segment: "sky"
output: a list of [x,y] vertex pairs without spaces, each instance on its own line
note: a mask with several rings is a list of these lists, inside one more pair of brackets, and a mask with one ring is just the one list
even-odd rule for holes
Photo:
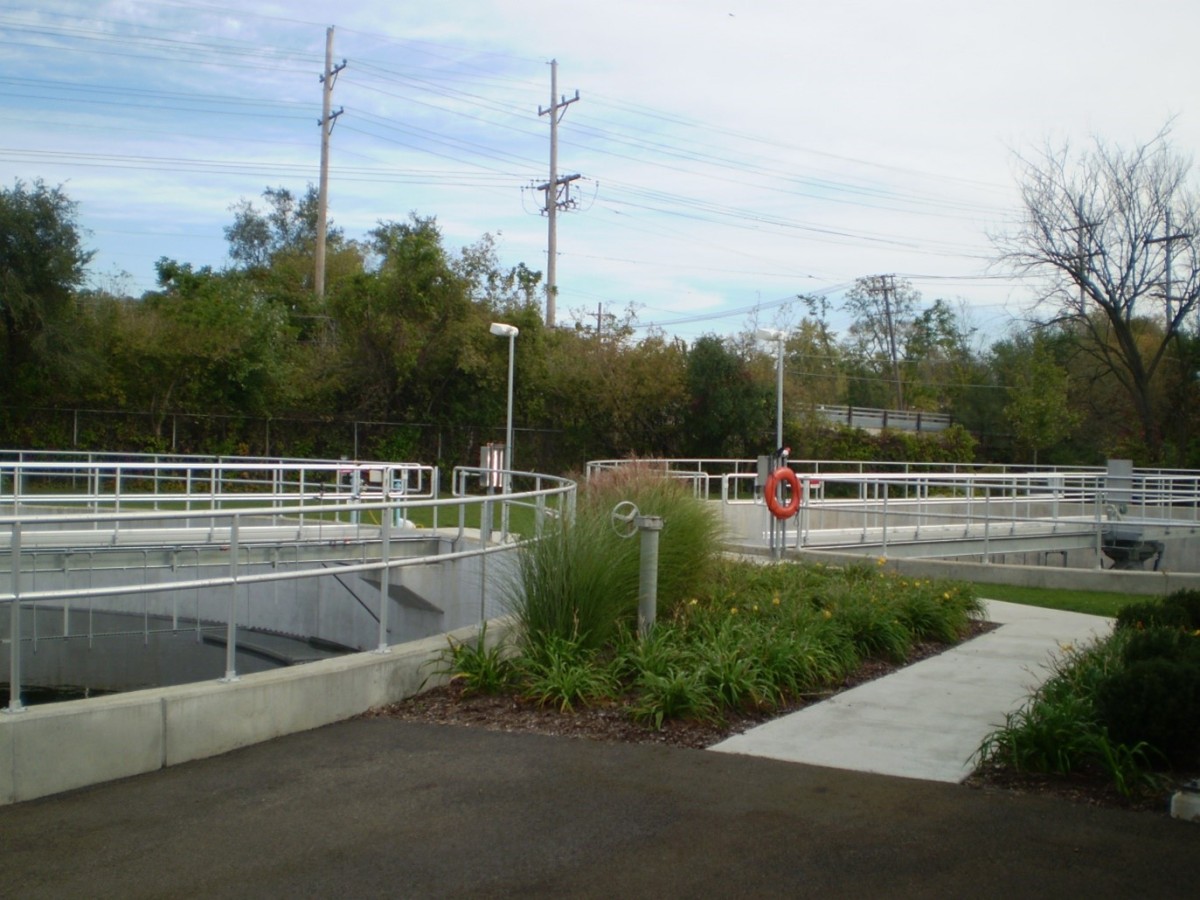
[[94,286],[138,295],[155,287],[155,261],[162,257],[219,268],[230,264],[224,231],[239,200],[259,201],[267,186],[302,192],[319,177],[322,70],[327,27],[334,26],[336,121],[331,138],[330,219],[354,239],[383,222],[433,215],[452,250],[494,235],[501,263],[546,270],[547,227],[539,185],[549,177],[550,62],[558,61],[558,96],[573,99],[559,121],[559,175],[573,175],[573,208],[558,216],[558,322],[594,324],[596,313],[635,313],[641,335],[655,328],[690,340],[707,333],[730,335],[756,325],[788,328],[804,314],[796,295],[825,297],[834,329],[845,331],[842,296],[857,278],[888,273],[909,281],[927,305],[940,298],[959,308],[982,344],[1000,338],[1029,311],[1038,289],[996,267],[994,239],[1019,220],[1018,161],[1049,146],[1130,145],[1151,140],[1168,122],[1174,150],[1190,157],[1200,142],[1192,43],[1200,28],[1200,4],[1179,0],[990,0],[708,0],[568,2],[545,0],[458,0],[445,4],[368,0],[223,3],[219,0],[0,0],[0,184],[41,179],[78,202]]

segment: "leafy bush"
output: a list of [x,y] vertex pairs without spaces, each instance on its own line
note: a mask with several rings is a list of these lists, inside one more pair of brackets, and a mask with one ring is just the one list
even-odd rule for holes
[[593,701],[611,695],[616,684],[605,667],[597,664],[595,653],[576,642],[551,634],[538,645],[532,654],[522,657],[520,664],[523,676],[523,693],[529,698],[536,701],[540,706],[553,705],[565,712],[577,705],[586,705]]
[[1200,630],[1200,590],[1181,590],[1162,598],[1128,604],[1120,610],[1117,616],[1117,628],[1142,628],[1163,627],[1184,629],[1190,631]]
[[490,694],[500,693],[510,688],[514,680],[514,667],[507,647],[498,644],[488,648],[486,638],[486,623],[476,640],[472,642],[458,642],[448,639],[448,646],[441,656],[443,666],[436,674],[451,674],[451,680],[462,681],[465,694],[477,693]]
[[1190,766],[1200,762],[1200,664],[1180,655],[1173,657],[1141,658],[1109,676],[1098,688],[1095,698],[1096,712],[1114,741],[1130,745],[1145,744],[1157,750],[1170,763],[1177,766]]
[[1122,740],[1111,734],[1097,707],[1096,698],[1105,684],[1124,669],[1123,653],[1128,636],[1120,632],[1081,648],[1064,648],[1064,655],[1053,663],[1052,674],[1020,709],[1006,716],[1005,725],[985,737],[975,757],[981,763],[1008,767],[1020,772],[1039,772],[1065,775],[1081,771],[1095,770],[1106,773],[1116,789],[1126,797],[1140,787],[1157,787],[1159,780],[1154,770],[1162,757],[1144,740]]
[[650,671],[643,672],[637,681],[638,695],[632,710],[633,718],[649,723],[660,731],[666,719],[694,719],[709,721],[719,718],[718,708],[700,674],[697,670],[677,669],[672,667],[661,673]]

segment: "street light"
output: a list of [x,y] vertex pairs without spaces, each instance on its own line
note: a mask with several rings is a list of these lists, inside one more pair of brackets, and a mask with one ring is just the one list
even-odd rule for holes
[[760,328],[755,331],[758,340],[777,342],[777,385],[776,452],[783,447],[783,387],[784,365],[784,349],[787,336],[787,332],[780,330]]
[[513,325],[501,323],[492,323],[490,327],[491,334],[502,337],[507,337],[509,341],[509,358],[508,365],[506,438],[504,464],[505,471],[504,478],[504,490],[507,495],[511,490],[512,451],[513,439],[513,400],[515,339],[519,333],[519,329]]

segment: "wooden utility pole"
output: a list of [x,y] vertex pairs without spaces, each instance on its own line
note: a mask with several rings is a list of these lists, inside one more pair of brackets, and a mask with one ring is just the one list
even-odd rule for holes
[[557,126],[568,105],[581,99],[577,89],[573,98],[559,97],[557,85],[557,60],[551,60],[551,105],[543,109],[539,104],[538,115],[549,115],[550,131],[550,158],[549,181],[536,187],[546,193],[545,210],[548,220],[548,251],[546,293],[547,294],[545,324],[551,328],[555,326],[557,285],[556,274],[557,240],[556,231],[556,215],[559,208],[566,209],[573,204],[570,195],[570,183],[580,178],[580,174],[558,177]]
[[1165,235],[1158,237],[1149,237],[1145,240],[1148,245],[1161,243],[1165,245],[1165,269],[1164,288],[1166,329],[1169,335],[1175,328],[1171,294],[1172,280],[1172,242],[1179,240],[1189,240],[1193,236],[1189,233],[1171,233],[1171,218],[1170,211],[1168,208],[1165,212]]
[[335,68],[332,64],[334,26],[327,27],[324,73],[318,78],[322,85],[322,117],[318,123],[322,131],[318,202],[318,213],[315,253],[314,288],[317,299],[323,298],[325,283],[325,260],[327,221],[329,152],[330,138],[336,118],[344,112],[344,108],[331,112],[332,91],[336,76],[347,65],[345,60]]
[[898,345],[891,301],[895,291],[895,275],[882,275],[879,280],[884,306],[886,336],[895,385],[897,409],[904,410],[904,393],[899,362]]

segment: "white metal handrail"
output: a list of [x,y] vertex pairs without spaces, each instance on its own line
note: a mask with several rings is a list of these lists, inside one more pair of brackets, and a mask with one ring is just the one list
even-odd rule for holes
[[[68,459],[63,453],[51,458],[0,458],[0,552],[8,553],[11,576],[7,591],[0,591],[0,604],[9,604],[10,711],[20,711],[22,607],[118,595],[161,594],[203,590],[228,591],[225,680],[236,680],[237,596],[248,585],[378,571],[381,596],[387,597],[389,573],[402,568],[444,562],[510,550],[517,539],[502,528],[497,542],[491,542],[490,507],[527,506],[535,511],[535,528],[539,530],[545,517],[567,515],[573,507],[576,484],[569,479],[535,473],[512,472],[511,483],[522,488],[498,495],[469,493],[469,469],[462,473],[463,492],[440,497],[438,468],[413,463],[239,459],[97,459],[94,453]],[[132,577],[124,584],[35,590],[24,583],[23,559],[50,542],[52,552],[70,552],[72,538],[83,553],[138,549],[121,541],[127,535],[165,547],[179,540],[180,532],[228,548],[228,573],[142,584]],[[374,546],[373,558],[341,563],[335,569],[282,569],[264,572],[245,572],[242,548],[279,541],[281,523],[300,536],[307,524],[320,538],[323,528],[356,547]],[[403,534],[421,534],[406,525],[408,515],[427,508],[438,534],[438,514],[457,513],[450,551],[412,556],[394,555],[391,544]],[[480,506],[481,536],[473,547],[464,543],[468,508]],[[388,603],[380,603],[378,652],[387,652]]]

